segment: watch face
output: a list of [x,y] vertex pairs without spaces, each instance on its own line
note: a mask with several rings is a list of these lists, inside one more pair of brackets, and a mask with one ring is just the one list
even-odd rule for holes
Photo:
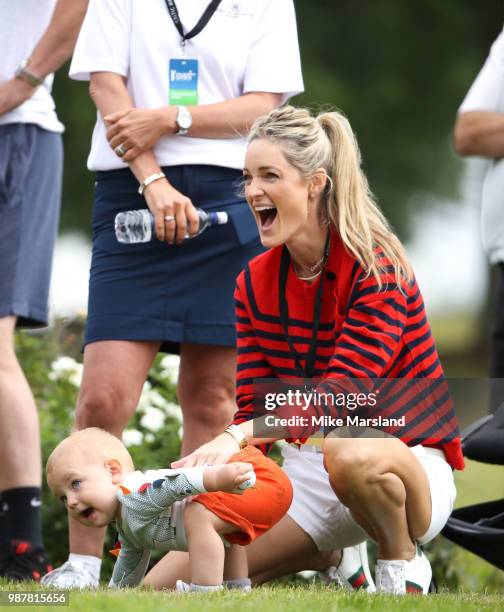
[[177,121],[178,125],[183,129],[187,129],[191,126],[192,122],[192,119],[190,115],[185,113],[183,114],[179,114]]

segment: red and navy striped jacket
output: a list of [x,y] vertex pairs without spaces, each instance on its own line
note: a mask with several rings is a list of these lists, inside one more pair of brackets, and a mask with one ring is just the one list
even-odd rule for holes
[[[338,236],[333,233],[331,239],[331,251],[326,265],[321,316],[317,339],[316,378],[336,383],[338,379],[431,379],[434,383],[445,380],[418,286],[414,279],[400,290],[391,271],[386,271],[381,277],[383,285],[379,288],[374,276],[367,276],[361,265],[347,252]],[[237,371],[237,411],[234,422],[240,423],[253,417],[253,379],[286,379],[300,377],[286,340],[279,316],[279,271],[282,247],[276,247],[253,259],[238,278],[235,294],[238,356]],[[399,435],[408,445],[421,444],[442,448],[449,463],[456,469],[464,469],[456,416],[445,384],[443,390],[420,403],[407,436]],[[301,359],[306,356],[311,338],[314,303],[318,282],[310,285],[300,280],[290,268],[287,280],[286,295],[289,308],[289,335]],[[425,409],[424,418],[417,412]],[[395,407],[387,416],[394,416]]]

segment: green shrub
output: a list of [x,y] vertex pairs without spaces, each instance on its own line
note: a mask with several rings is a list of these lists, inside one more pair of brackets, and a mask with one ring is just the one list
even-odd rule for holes
[[[35,396],[40,416],[43,466],[54,447],[72,431],[76,401],[82,374],[80,343],[82,337],[83,321],[69,321],[59,320],[49,331],[30,333],[20,332],[16,337],[17,353]],[[146,381],[136,412],[124,434],[123,439],[139,469],[148,469],[166,467],[179,456],[181,432],[181,411],[177,404],[175,386],[178,370],[178,358],[174,356],[158,355]],[[43,517],[44,539],[49,556],[56,567],[66,560],[68,553],[67,518],[63,505],[49,492],[44,479],[43,494]],[[107,578],[111,570],[114,560],[112,556],[105,553],[103,578]],[[114,545],[114,533],[111,527],[107,536],[106,551]]]

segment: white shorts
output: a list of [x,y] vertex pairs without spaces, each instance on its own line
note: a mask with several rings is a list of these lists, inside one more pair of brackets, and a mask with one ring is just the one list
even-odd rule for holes
[[[319,550],[328,550],[355,545],[369,538],[364,530],[354,521],[348,508],[340,502],[329,483],[328,475],[323,464],[323,455],[318,447],[305,445],[299,448],[286,444],[282,449],[284,470],[291,480],[293,488],[293,499],[288,514],[313,540]],[[429,481],[432,509],[431,523],[425,534],[418,540],[421,545],[431,540],[442,530],[452,511],[456,495],[453,473],[441,450],[419,446],[409,447],[425,470]]]

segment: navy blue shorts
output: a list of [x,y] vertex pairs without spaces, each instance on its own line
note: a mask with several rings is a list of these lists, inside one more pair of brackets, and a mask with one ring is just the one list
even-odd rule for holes
[[60,134],[47,131],[33,124],[14,123],[0,126],[0,317],[16,315],[18,327],[38,327],[48,325],[48,296],[54,245],[58,229],[60,205],[63,158],[62,140]]
[[145,199],[137,194],[138,183],[129,169],[98,172],[93,217],[93,246],[89,292],[88,316],[84,344],[105,340],[160,341],[162,351],[178,353],[180,343],[189,343],[232,346],[236,343],[233,293],[237,276],[250,259],[264,250],[259,241],[256,223],[245,201],[235,194],[242,172],[234,169],[202,165],[188,165],[163,168],[168,179],[175,188],[191,199],[195,206],[208,210],[222,210],[228,212],[229,224],[210,228],[199,236],[175,246],[154,240],[145,244],[120,244],[114,236],[114,218],[119,211],[146,208]]

